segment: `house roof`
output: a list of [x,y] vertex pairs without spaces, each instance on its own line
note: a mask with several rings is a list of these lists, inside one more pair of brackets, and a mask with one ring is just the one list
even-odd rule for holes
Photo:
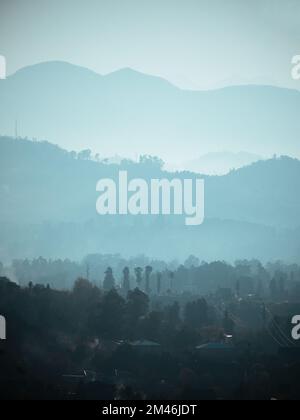
[[156,347],[160,347],[160,344],[157,343],[152,341],[146,340],[139,340],[130,343],[131,346],[140,347],[151,347],[149,346]]
[[207,344],[200,345],[195,348],[198,350],[202,350],[200,349],[207,350],[229,350],[234,348],[232,345],[224,343],[205,343]]

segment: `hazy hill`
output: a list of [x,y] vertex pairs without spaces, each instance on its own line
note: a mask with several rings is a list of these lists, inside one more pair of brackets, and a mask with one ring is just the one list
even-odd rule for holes
[[238,169],[251,164],[255,162],[263,159],[260,155],[244,152],[232,153],[234,152],[215,152],[203,155],[198,158],[185,162],[182,166],[186,169],[195,172],[202,173],[210,175],[224,175],[234,169]]
[[[159,166],[149,161],[142,164],[127,162],[120,166],[79,159],[71,153],[47,142],[36,142],[1,137],[0,142],[0,191],[1,197],[0,220],[18,222],[41,222],[46,220],[59,221],[84,221],[95,216],[95,203],[97,196],[95,189],[97,181],[105,176],[117,179],[119,169],[127,169],[130,177],[154,178],[197,177],[202,176],[187,172],[169,173],[161,170]],[[281,157],[257,162],[223,176],[205,176],[206,188],[206,217],[242,221],[280,227],[300,227],[300,160]]]
[[159,155],[170,163],[174,161],[182,162],[215,150],[230,150],[234,152],[245,150],[251,153],[270,156],[274,153],[299,156],[298,134],[300,130],[300,92],[296,91],[271,87],[255,86],[240,86],[211,91],[187,91],[181,90],[162,79],[142,74],[129,69],[124,69],[105,76],[99,75],[89,70],[60,62],[51,62],[25,68],[4,80],[0,80],[0,133],[14,134],[16,118],[18,120],[19,134],[31,137],[46,138],[68,149],[82,149],[86,147],[87,142],[92,149],[106,156],[116,155],[132,156],[136,153]]
[[[3,239],[0,246],[0,260],[12,257],[41,255],[48,256],[81,257],[88,253],[99,252],[132,255],[139,253],[171,258],[185,256],[195,253],[207,259],[222,258],[232,260],[238,258],[255,257],[263,259],[281,258],[294,259],[299,257],[300,196],[299,192],[300,161],[286,157],[258,162],[223,176],[206,177],[206,220],[204,225],[196,228],[187,228],[179,217],[100,217],[94,212],[97,195],[95,188],[97,180],[104,177],[116,177],[120,169],[127,169],[131,177],[156,178],[175,176],[162,171],[156,162],[148,161],[142,164],[128,162],[121,165],[107,165],[88,160],[77,159],[75,155],[50,144],[1,137],[0,144],[0,234]],[[196,177],[191,173],[176,173],[177,177]]]

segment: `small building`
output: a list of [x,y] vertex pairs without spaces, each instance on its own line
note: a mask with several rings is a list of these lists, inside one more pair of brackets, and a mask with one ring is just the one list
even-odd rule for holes
[[128,343],[131,348],[142,353],[155,354],[157,354],[161,352],[161,345],[158,343],[152,341],[146,340],[140,340],[136,341]]

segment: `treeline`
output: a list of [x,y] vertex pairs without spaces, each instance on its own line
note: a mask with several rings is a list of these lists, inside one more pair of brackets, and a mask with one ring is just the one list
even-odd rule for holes
[[[114,289],[105,292],[85,279],[78,279],[71,291],[56,291],[47,286],[30,284],[26,287],[21,287],[4,277],[0,277],[0,313],[7,319],[7,340],[0,349],[0,364],[1,370],[0,387],[2,398],[69,398],[68,387],[63,380],[64,374],[89,371],[108,376],[119,370],[126,370],[132,375],[144,377],[141,366],[145,365],[145,377],[165,375],[170,374],[170,369],[175,375],[176,359],[170,364],[170,357],[151,357],[148,364],[146,356],[138,359],[134,350],[129,344],[137,340],[154,340],[167,351],[177,352],[187,348],[192,348],[202,341],[200,328],[213,323],[207,302],[203,299],[198,299],[182,307],[177,303],[154,309],[150,303],[149,297],[140,290],[136,289],[128,292],[127,296],[123,296]],[[222,335],[221,328],[213,329],[213,334]],[[104,396],[100,391],[97,395],[100,399]]]
[[[277,337],[279,329],[287,338],[289,333],[290,313],[298,313],[299,304],[286,307],[279,295],[289,293],[289,288],[299,273],[293,270],[293,279],[288,278],[289,267],[282,266],[280,275],[276,266],[260,267],[271,279],[268,293],[276,292],[278,304],[270,299],[268,306],[259,297],[241,299],[242,281],[232,281],[233,289],[220,288],[204,297],[199,294],[183,292],[177,295],[169,289],[156,295],[151,289],[149,295],[140,289],[153,287],[153,281],[168,275],[168,279],[174,281],[179,272],[191,273],[203,269],[222,267],[224,263],[206,264],[189,267],[187,263],[174,271],[158,272],[151,266],[137,267],[132,277],[130,267],[123,268],[123,276],[116,282],[113,267],[106,268],[101,287],[84,278],[77,279],[71,290],[54,290],[50,284],[35,284],[31,281],[22,287],[5,277],[0,277],[0,313],[7,319],[7,339],[0,350],[0,365],[1,369],[0,388],[1,394],[8,398],[91,398],[91,388],[96,387],[95,399],[107,399],[105,389],[111,389],[111,399],[126,389],[126,395],[117,398],[126,399],[135,390],[151,399],[164,382],[163,391],[166,399],[177,395],[179,399],[199,398],[203,391],[201,379],[207,375],[213,375],[205,386],[209,390],[218,388],[219,397],[239,391],[240,384],[258,363],[268,375],[268,384],[274,384],[276,392],[281,382],[283,365],[281,361],[267,356],[268,352],[276,352],[278,346]],[[198,352],[199,346],[211,343],[225,349],[225,353],[217,365],[214,360],[208,365]],[[98,379],[97,384],[85,377],[85,385],[80,379],[76,379],[76,390],[65,383],[66,373],[76,377],[78,372],[94,372]],[[253,269],[257,264],[241,262],[235,266],[226,266],[233,273],[247,267]],[[230,345],[230,358],[235,362],[229,364],[226,356],[226,340],[232,336],[236,350]],[[239,373],[231,384],[231,376],[224,373],[226,369],[232,373],[233,366]],[[247,380],[243,394],[248,398],[251,394],[252,387]],[[127,283],[132,279],[139,280],[139,288]],[[258,395],[265,398],[265,388],[258,390]],[[279,372],[274,382],[271,378],[272,372]],[[270,315],[271,309],[281,315],[277,317]],[[150,350],[143,350],[144,341]],[[135,347],[136,343],[142,343],[142,348]],[[260,377],[254,377],[255,385]],[[119,371],[122,378],[119,383]],[[266,398],[271,396],[268,390]]]
[[[72,347],[71,342],[77,346],[79,342],[87,344],[97,338],[104,340],[152,340],[160,342],[171,348],[183,346],[195,345],[200,341],[199,329],[208,326],[217,327],[217,315],[204,298],[196,297],[182,305],[176,301],[170,304],[152,303],[147,294],[137,288],[128,291],[126,296],[121,294],[115,289],[104,291],[85,279],[81,278],[76,281],[72,290],[68,291],[51,290],[50,286],[34,285],[30,282],[27,287],[22,288],[4,277],[0,277],[0,310],[9,322],[9,341],[18,342],[18,348],[23,341],[29,341],[37,336],[41,341],[46,338],[46,341],[53,339],[53,345]],[[68,336],[69,345],[64,341]]]
[[221,289],[230,289],[234,294],[242,297],[252,295],[264,298],[297,300],[300,295],[300,267],[296,265],[290,265],[279,262],[271,263],[264,265],[257,260],[247,261],[238,261],[233,265],[220,261],[210,263],[202,262],[195,256],[190,256],[182,265],[175,261],[168,263],[161,261],[151,260],[143,256],[126,260],[117,255],[89,255],[80,263],[67,260],[47,260],[41,257],[33,260],[14,260],[10,266],[5,267],[0,263],[0,274],[5,275],[22,286],[27,286],[29,282],[46,286],[59,290],[69,290],[73,288],[75,280],[80,277],[88,279],[93,285],[105,290],[118,289],[125,295],[131,290],[137,288],[149,295],[178,295],[185,293],[207,295]]

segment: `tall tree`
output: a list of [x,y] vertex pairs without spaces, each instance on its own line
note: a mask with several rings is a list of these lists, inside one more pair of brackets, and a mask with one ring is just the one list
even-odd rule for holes
[[161,291],[161,283],[162,275],[159,271],[157,274],[157,294],[160,295]]
[[147,295],[138,289],[136,288],[135,290],[131,291],[129,291],[127,301],[127,312],[130,319],[131,320],[137,320],[141,317],[146,315],[148,311],[149,303],[149,299]]
[[122,338],[123,329],[124,321],[124,316],[125,302],[123,298],[118,294],[116,290],[113,289],[104,295],[101,305],[99,307],[99,311],[96,325],[97,329],[96,332],[100,333],[103,337],[113,339],[118,339]]
[[103,284],[103,289],[107,291],[112,290],[115,286],[115,280],[113,275],[113,271],[111,267],[108,267],[105,273],[105,276]]
[[170,286],[170,290],[173,291],[174,285],[175,273],[172,271],[169,272]]
[[145,290],[148,295],[149,295],[151,290],[150,287],[150,277],[153,270],[153,269],[150,265],[146,266],[145,271],[145,283],[146,281]]
[[122,286],[123,290],[125,292],[126,296],[130,289],[130,271],[128,267],[125,267],[123,270],[123,282]]
[[136,267],[134,271],[135,271],[136,281],[138,288],[141,288],[142,281],[142,277],[143,269],[140,267]]

